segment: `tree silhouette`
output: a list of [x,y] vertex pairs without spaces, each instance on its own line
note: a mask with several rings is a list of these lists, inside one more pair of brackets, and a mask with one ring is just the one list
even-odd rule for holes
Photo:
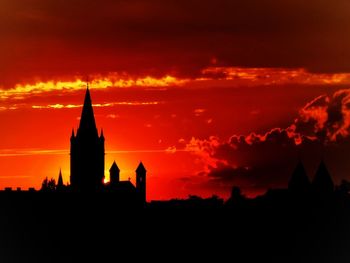
[[56,190],[56,183],[55,179],[51,178],[49,181],[47,176],[43,181],[42,184],[41,191],[51,192]]

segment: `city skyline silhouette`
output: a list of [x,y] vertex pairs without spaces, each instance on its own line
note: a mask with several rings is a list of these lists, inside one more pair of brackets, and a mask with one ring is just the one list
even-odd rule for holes
[[0,262],[117,262],[121,261],[258,262],[308,262],[347,263],[350,259],[350,4],[347,0],[320,1],[272,0],[189,0],[183,1],[165,0],[69,0],[0,0]]
[[[87,82],[83,106],[77,130],[76,132],[73,127],[70,139],[71,144],[70,149],[70,181],[64,185],[61,168],[57,180],[57,185],[55,179],[46,177],[43,181],[40,191],[47,192],[57,191],[58,192],[97,193],[101,192],[118,193],[119,198],[124,199],[137,199],[142,203],[146,203],[146,169],[141,161],[136,170],[136,185],[134,186],[130,180],[120,181],[120,170],[115,160],[113,162],[109,170],[109,176],[110,180],[106,183],[104,179],[105,161],[105,139],[102,127],[99,136],[95,119],[92,101],[89,88],[89,84]],[[335,189],[335,185],[323,159],[321,160],[314,177],[311,183],[302,162],[300,158],[289,180],[288,186],[283,188],[287,190],[293,196],[299,196],[299,198],[306,198],[312,195],[328,198],[333,195]],[[231,195],[227,202],[231,204],[237,193],[240,197],[241,193],[239,186],[233,185]],[[194,199],[203,200],[202,198],[190,194],[188,200]],[[12,187],[6,187],[4,192],[12,192]],[[28,192],[35,192],[35,187],[30,187]],[[268,191],[261,196],[267,195],[274,188],[266,190]],[[23,190],[17,186],[17,193]],[[342,185],[347,181],[343,178]],[[213,194],[213,200],[218,198]],[[234,188],[238,191],[234,194]]]

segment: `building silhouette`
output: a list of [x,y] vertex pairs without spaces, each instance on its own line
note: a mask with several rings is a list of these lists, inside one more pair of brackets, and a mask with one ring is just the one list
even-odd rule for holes
[[132,196],[136,196],[137,200],[141,202],[146,202],[146,170],[144,166],[141,161],[136,171],[136,187],[131,183],[130,179],[125,181],[120,181],[120,170],[115,161],[114,162],[109,170],[110,174],[110,181],[106,185],[106,191],[113,193],[117,193],[123,197]]
[[105,152],[104,143],[105,141],[102,129],[99,136],[98,133],[95,121],[89,88],[87,88],[84,101],[79,127],[75,136],[73,128],[70,143],[71,141],[70,156],[70,181],[72,190],[86,192],[99,191],[103,189]]
[[76,192],[85,192],[89,193],[96,192],[105,192],[114,193],[123,199],[134,199],[142,202],[146,202],[146,169],[141,161],[136,170],[136,188],[130,180],[124,181],[120,181],[120,170],[115,160],[109,170],[110,176],[110,182],[105,184],[104,181],[105,155],[105,140],[102,128],[99,136],[94,116],[93,108],[89,88],[87,87],[79,127],[75,136],[74,129],[71,136],[70,163],[70,190]]

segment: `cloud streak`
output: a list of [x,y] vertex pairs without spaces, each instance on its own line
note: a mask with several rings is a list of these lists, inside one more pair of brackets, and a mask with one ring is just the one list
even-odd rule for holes
[[[92,77],[89,81],[91,87],[94,89],[120,88],[141,87],[165,87],[185,84],[186,80],[167,75],[159,78],[149,76],[143,77],[133,77],[125,75],[121,75],[114,73],[116,74],[111,74],[105,77],[99,76]],[[79,78],[71,81],[57,81],[39,82],[32,84],[17,84],[14,88],[6,89],[0,89],[0,99],[6,99],[10,98],[19,99],[23,98],[29,95],[34,95],[56,91],[66,92],[86,89],[87,82]]]
[[[215,86],[236,87],[244,85],[248,87],[252,86],[281,85],[288,85],[292,84],[303,85],[343,85],[350,84],[350,73],[312,73],[303,68],[290,69],[284,68],[252,68],[230,67],[221,67],[205,67],[198,76],[189,78],[184,78],[168,75],[161,77],[148,76],[142,77],[132,76],[125,73],[111,73],[105,76],[101,75],[96,75],[90,76],[90,87],[94,89],[101,90],[112,88],[153,88],[162,89],[170,87],[202,87],[206,88]],[[16,84],[13,88],[5,89],[0,89],[0,98],[4,100],[11,99],[20,100],[32,96],[37,96],[54,92],[73,92],[86,89],[86,82],[80,78],[76,78],[70,81],[56,80],[58,81],[37,82],[33,84]]]
[[[122,106],[147,106],[158,105],[163,103],[165,102],[153,101],[146,102],[136,101],[132,101],[126,102],[128,101],[125,101],[121,102],[114,102],[98,104],[93,104],[93,107],[99,108],[99,107],[103,108],[107,107]],[[47,105],[31,105],[32,109],[68,109],[77,108],[81,108],[84,106],[81,104],[51,104]],[[110,117],[113,118],[112,114]]]
[[314,73],[310,72],[304,68],[253,68],[231,67],[208,67],[201,71],[203,81],[204,80],[216,79],[221,80],[228,80],[235,81],[240,84],[244,83],[252,85],[271,85],[276,84],[280,85],[289,84],[314,85],[323,85],[346,84],[350,84],[350,73]]
[[[65,149],[1,149],[0,152],[0,157],[13,157],[28,156],[49,155],[69,155],[69,150]],[[107,149],[106,154],[119,154],[140,153],[167,153],[165,154],[171,153],[188,151],[189,150],[181,149],[177,150],[174,148],[168,148],[166,149],[146,149],[124,150],[108,150]]]

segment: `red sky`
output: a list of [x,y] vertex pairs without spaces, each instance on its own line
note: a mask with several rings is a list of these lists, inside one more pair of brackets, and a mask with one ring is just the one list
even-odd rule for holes
[[148,199],[183,197],[193,194],[208,196],[215,194],[226,197],[233,185],[239,185],[248,196],[260,193],[271,187],[285,187],[292,170],[299,158],[303,159],[311,178],[321,158],[325,159],[336,182],[349,178],[350,167],[346,158],[350,153],[348,134],[350,123],[350,89],[350,41],[349,2],[344,0],[328,1],[200,1],[87,1],[1,0],[0,17],[0,139],[0,187],[39,187],[44,177],[57,177],[60,167],[66,182],[69,178],[69,137],[72,129],[77,127],[85,90],[85,79],[89,77],[97,125],[104,130],[106,141],[106,169],[116,160],[120,168],[122,178],[134,180],[134,171],[139,161],[143,161],[148,171]]

